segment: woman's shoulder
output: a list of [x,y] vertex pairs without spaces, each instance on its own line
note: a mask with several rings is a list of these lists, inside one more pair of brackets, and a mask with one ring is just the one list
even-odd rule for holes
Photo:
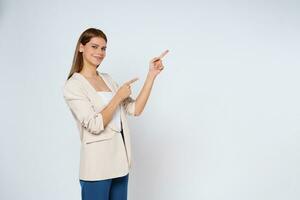
[[75,85],[79,84],[79,81],[77,73],[74,73],[70,78],[65,81],[65,86],[68,86]]
[[63,89],[64,93],[65,93],[69,91],[75,91],[82,90],[82,85],[79,78],[78,79],[78,75],[79,74],[75,73],[67,80],[66,80],[63,86]]

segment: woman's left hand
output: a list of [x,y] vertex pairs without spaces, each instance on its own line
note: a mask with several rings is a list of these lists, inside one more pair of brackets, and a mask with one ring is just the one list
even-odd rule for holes
[[162,58],[170,51],[168,50],[167,50],[165,51],[158,57],[153,58],[150,62],[149,67],[149,74],[153,75],[155,78],[164,68],[162,61]]

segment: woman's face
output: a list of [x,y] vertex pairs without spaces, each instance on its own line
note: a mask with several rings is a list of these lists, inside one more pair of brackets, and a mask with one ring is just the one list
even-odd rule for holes
[[80,46],[79,51],[82,52],[84,63],[84,65],[88,64],[86,65],[98,66],[106,56],[106,43],[104,39],[100,37],[93,37],[89,42],[85,44],[86,45],[80,44]]

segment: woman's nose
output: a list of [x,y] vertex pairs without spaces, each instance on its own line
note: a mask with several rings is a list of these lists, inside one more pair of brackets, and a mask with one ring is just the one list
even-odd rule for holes
[[101,55],[105,55],[106,51],[105,53],[105,50],[101,50],[100,53]]

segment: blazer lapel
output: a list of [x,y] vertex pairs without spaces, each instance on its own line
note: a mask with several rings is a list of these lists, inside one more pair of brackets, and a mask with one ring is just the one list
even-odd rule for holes
[[103,80],[108,87],[112,92],[116,92],[116,90],[113,86],[105,77],[106,76],[104,76],[100,73],[97,71],[97,73]]
[[84,76],[79,73],[75,72],[73,75],[74,77],[82,83],[82,85],[86,91],[87,92],[86,94],[90,100],[94,108],[94,110],[101,110],[105,107],[105,103],[103,101],[99,96],[94,88],[88,81]]

